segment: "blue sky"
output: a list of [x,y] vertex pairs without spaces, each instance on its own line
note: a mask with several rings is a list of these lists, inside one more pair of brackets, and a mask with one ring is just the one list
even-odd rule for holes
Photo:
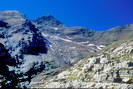
[[0,5],[0,11],[7,10],[18,10],[23,13],[27,15],[28,17],[33,19],[46,14],[51,14],[65,24],[69,26],[82,26],[87,27],[92,29],[101,30],[109,29],[109,28],[122,25],[133,23],[133,0],[1,0]]

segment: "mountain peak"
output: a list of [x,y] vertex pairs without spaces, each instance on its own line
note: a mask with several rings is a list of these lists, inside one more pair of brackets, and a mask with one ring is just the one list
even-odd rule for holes
[[14,10],[5,10],[7,11],[0,12],[0,20],[4,21],[10,24],[17,24],[21,22],[25,21],[26,17],[25,15],[18,11]]
[[0,16],[18,16],[25,17],[25,15],[18,11],[14,10],[5,10],[7,11],[0,12]]
[[21,13],[19,11],[13,10],[7,10],[0,13],[6,14],[10,14]]
[[48,26],[57,27],[63,25],[62,23],[53,16],[49,14],[46,15],[41,17],[35,20],[36,23],[39,24],[43,24]]

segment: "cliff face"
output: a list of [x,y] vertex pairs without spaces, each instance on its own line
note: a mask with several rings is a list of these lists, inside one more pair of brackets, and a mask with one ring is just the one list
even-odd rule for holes
[[[27,81],[30,81],[30,79],[32,76],[32,75],[36,74],[38,70],[40,71],[45,69],[43,68],[46,68],[41,66],[45,66],[45,62],[43,56],[44,54],[45,56],[48,50],[48,40],[45,39],[41,34],[41,33],[31,21],[27,19],[26,18],[24,15],[19,12],[15,11],[6,11],[0,13],[0,35],[1,35],[0,39],[0,43],[4,45],[5,49],[7,49],[9,53],[12,58],[9,62],[10,63],[12,64],[13,62],[15,65],[15,67],[11,67],[9,66],[10,71],[15,71],[16,73],[17,74],[21,76],[21,77],[27,76]],[[5,58],[4,57],[3,62],[4,60],[6,61],[9,59]],[[37,68],[33,68],[36,66],[37,66]],[[24,80],[22,77],[22,82]],[[14,60],[16,61],[12,60],[13,59],[16,59]],[[5,63],[4,63],[5,65],[7,64]],[[2,52],[1,55],[3,54]],[[20,81],[21,83],[21,78]],[[2,61],[1,63],[3,63]],[[32,72],[31,70],[32,68]]]

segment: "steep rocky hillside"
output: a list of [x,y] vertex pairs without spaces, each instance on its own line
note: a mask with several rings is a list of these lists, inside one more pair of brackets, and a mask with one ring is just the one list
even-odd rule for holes
[[[132,38],[133,29],[133,25],[127,25],[123,26],[115,27],[106,31],[96,31],[92,29],[88,29],[83,27],[69,27],[64,25],[63,23],[52,16],[51,15],[47,15],[39,18],[34,21],[37,26],[42,32],[43,36],[48,39],[51,43],[51,47],[48,52],[48,55],[46,55],[46,59],[48,60],[52,60],[54,59],[57,65],[60,66],[62,62],[62,64],[68,64],[76,62],[84,57],[94,53],[99,50],[100,50],[104,47],[114,42],[120,41],[120,40]],[[59,48],[61,49],[58,49]]]
[[61,66],[65,64],[69,64],[74,63],[86,56],[88,56],[88,54],[91,54],[103,48],[105,46],[103,45],[92,44],[94,43],[91,40],[87,39],[95,34],[95,31],[93,30],[81,27],[68,27],[66,26],[61,22],[52,16],[50,15],[45,15],[47,16],[43,16],[35,20],[34,22],[41,31],[43,36],[49,40],[51,44],[50,47],[49,51],[48,51],[47,55],[45,55],[46,60],[50,60],[54,61],[57,66]]
[[[37,21],[32,21],[28,19],[25,15],[17,11],[3,11],[5,12],[0,12],[0,41],[1,45],[3,45],[5,49],[11,58],[7,59],[5,54],[6,53],[2,51],[0,52],[1,60],[4,61],[10,61],[10,64],[14,65],[15,63],[15,66],[11,66],[8,64],[4,63],[3,66],[1,63],[1,67],[5,66],[6,70],[0,69],[0,71],[10,73],[15,77],[11,79],[7,79],[10,76],[6,75],[0,73],[1,77],[0,87],[21,87],[25,88],[30,82],[32,78],[42,71],[47,71],[51,69],[53,69],[66,64],[67,65],[71,64],[86,56],[90,53],[96,52],[96,51],[101,49],[103,47],[100,47],[96,45],[84,42],[76,42],[65,37],[68,35],[63,36],[65,35],[62,33],[55,34],[57,33],[53,30],[55,30],[59,28],[63,28],[65,32],[66,31],[70,29],[69,28],[64,26],[61,22],[56,20],[54,17],[50,16],[45,16],[41,18],[37,19]],[[82,28],[77,27],[79,28],[71,28],[71,33],[73,33],[78,36],[79,37],[81,36],[82,39],[86,39],[86,34],[90,33],[91,32],[87,29]],[[6,78],[6,82],[4,80]],[[44,28],[46,29],[41,29]],[[60,35],[62,36],[57,36]],[[89,46],[87,45],[90,44]],[[76,34],[75,33],[76,30]]]
[[[41,33],[31,21],[27,19],[24,15],[17,11],[6,11],[0,13],[0,43],[5,47],[1,48],[0,56],[1,58],[1,63],[2,63],[0,67],[1,67],[0,71],[1,71],[4,73],[8,73],[8,71],[12,72],[11,75],[12,77],[14,74],[17,76],[11,79],[18,79],[18,83],[20,87],[25,87],[30,81],[33,75],[37,74],[40,70],[40,72],[46,68],[47,68],[47,66],[48,62],[45,61],[43,55],[46,55],[49,47],[49,43],[41,34]],[[13,80],[8,81],[9,75],[5,74],[5,75],[2,74],[7,80],[7,85],[1,87],[8,87],[8,85],[14,87],[18,86],[16,85],[12,86],[12,84],[14,84],[15,80],[14,82]],[[6,70],[2,70],[3,66],[5,66]],[[8,54],[5,54],[6,52],[7,49]],[[13,83],[9,84],[11,81],[13,81]],[[5,52],[4,50],[3,48],[5,48]],[[11,66],[14,65],[16,66]],[[9,64],[10,62],[10,66]]]
[[[131,39],[132,40],[119,41],[121,42],[114,43],[111,45],[105,48],[101,51],[92,56],[86,57],[85,59],[81,60],[73,66],[64,71],[58,74],[59,70],[55,70],[51,71],[48,73],[42,74],[32,80],[31,85],[30,87],[43,88],[89,88],[110,89],[132,89],[133,87],[133,40]],[[50,76],[51,73],[54,76]],[[37,83],[38,80],[41,83]],[[37,82],[35,83],[34,83],[35,81]]]
[[[133,25],[127,25],[113,28],[106,31],[96,31],[92,29],[88,29],[83,27],[69,27],[64,25],[63,23],[52,16],[50,15],[45,15],[47,16],[43,16],[35,20],[34,22],[37,26],[42,32],[43,36],[48,39],[51,43],[51,47],[48,52],[48,55],[46,55],[46,59],[49,60],[53,60],[53,58],[58,66],[60,66],[62,62],[62,64],[68,64],[76,62],[84,57],[94,53],[99,50],[100,50],[107,45],[108,45],[114,42],[125,39],[128,39],[132,37],[133,29]],[[58,49],[59,47],[60,49],[60,50]],[[47,25],[46,23],[47,21]],[[58,62],[59,61],[61,62]]]
[[[93,55],[94,53],[98,52],[98,51],[102,53],[102,49],[106,46],[114,42],[126,39],[132,38],[133,29],[133,25],[129,25],[117,27],[106,31],[97,31],[90,29],[78,26],[76,27],[69,27],[65,25],[60,21],[55,18],[51,15],[49,15],[43,16],[35,20],[31,20],[29,19],[23,14],[17,11],[3,11],[5,12],[0,12],[0,87],[4,88],[12,87],[25,88],[31,85],[31,86],[35,84],[35,85],[41,82],[41,80],[37,80],[44,77],[43,75],[47,75],[45,77],[47,81],[59,73],[68,69],[75,64],[76,65],[78,66],[77,62],[87,56]],[[72,79],[75,78],[73,74],[79,74],[78,71],[74,73],[72,71]],[[82,65],[83,66],[88,63],[86,60],[85,64],[81,63]],[[96,58],[98,57],[98,55],[94,57],[96,60],[100,60]],[[92,72],[89,72],[95,75],[96,71]],[[98,61],[96,66],[101,65]],[[117,64],[116,60],[113,64]],[[118,61],[119,63],[124,62],[122,61]],[[113,59],[111,59],[106,60],[109,61]],[[71,68],[77,68],[75,66]],[[83,76],[86,76],[84,72]],[[104,49],[107,50],[103,52],[105,52],[109,49]],[[36,82],[32,81],[35,79]],[[103,66],[107,66],[105,65],[103,64]],[[104,67],[102,67],[101,72],[103,68]],[[106,55],[110,53],[105,54]],[[92,59],[87,59],[90,60]],[[95,71],[95,66],[94,69]],[[96,67],[99,68],[101,67]]]

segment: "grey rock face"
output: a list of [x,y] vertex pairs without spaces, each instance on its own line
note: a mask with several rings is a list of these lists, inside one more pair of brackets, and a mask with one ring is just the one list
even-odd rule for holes
[[[41,34],[41,33],[31,21],[26,19],[25,16],[20,13],[16,11],[7,11],[0,13],[0,21],[1,19],[0,26],[0,32],[1,38],[0,36],[0,41],[5,47],[9,52],[9,53],[11,56],[11,58],[15,59],[15,61],[5,58],[4,61],[9,63],[12,64],[13,64],[14,62],[15,66],[14,68],[10,67],[11,71],[15,71],[18,75],[24,78],[24,76],[28,76],[27,80],[26,78],[25,80],[30,81],[32,75],[36,74],[39,72],[40,72],[45,69],[46,62],[45,61],[43,56],[47,54],[49,44],[48,40],[44,38]],[[20,79],[20,81],[22,81],[25,79]],[[3,53],[0,55],[4,55]],[[8,28],[6,27],[9,26]],[[1,63],[3,63],[2,61]],[[8,55],[7,56],[8,58]]]

